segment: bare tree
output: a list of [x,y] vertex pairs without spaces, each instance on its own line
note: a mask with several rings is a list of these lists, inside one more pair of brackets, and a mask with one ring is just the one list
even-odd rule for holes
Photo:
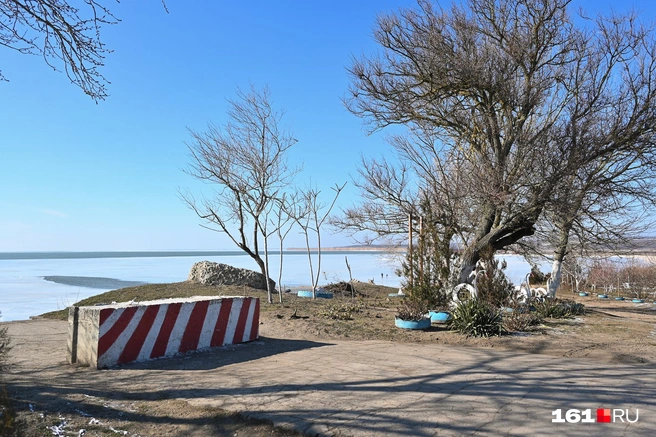
[[[47,65],[56,71],[63,70],[71,82],[80,88],[95,101],[103,100],[108,96],[106,87],[109,82],[97,69],[104,66],[105,56],[112,51],[100,40],[102,26],[117,24],[120,20],[105,6],[106,2],[95,0],[82,0],[75,2],[68,0],[0,0],[0,45],[24,54],[37,55],[42,56]],[[0,81],[8,81],[0,70]],[[162,0],[163,8],[167,10],[166,2]]]
[[[543,223],[536,234],[553,249],[551,280],[549,284],[549,295],[555,296],[560,284],[564,260],[570,253],[577,257],[589,257],[600,251],[607,253],[618,253],[633,245],[633,241],[647,229],[652,221],[649,217],[654,210],[653,196],[654,188],[652,179],[651,162],[641,162],[643,157],[639,154],[633,154],[614,161],[604,160],[593,164],[564,179],[551,202],[546,206]],[[540,253],[539,249],[533,251]]]
[[287,196],[285,192],[280,199],[280,203],[274,211],[274,216],[272,221],[279,244],[279,263],[278,286],[278,292],[279,302],[282,303],[283,287],[282,282],[284,250],[284,241],[294,225],[294,217],[288,212],[294,211],[297,200],[297,196],[295,195]]
[[468,200],[453,211],[461,223],[459,211],[473,224],[459,225],[465,243],[461,281],[466,282],[483,249],[489,246],[498,251],[536,233],[536,225],[566,178],[602,161],[622,161],[621,156],[639,155],[653,161],[656,118],[656,47],[651,31],[642,28],[632,16],[602,17],[582,28],[575,27],[567,11],[569,0],[469,0],[448,10],[437,9],[428,1],[419,1],[419,8],[379,18],[374,34],[383,51],[377,56],[353,60],[351,68],[352,86],[345,102],[349,110],[367,121],[372,132],[393,124],[403,124],[433,140],[435,161],[443,165],[456,155],[462,164],[447,172],[447,179],[459,176],[452,171],[465,172]]
[[[267,280],[268,299],[272,303],[272,285],[268,275],[268,250],[267,237],[275,232],[269,220],[271,212],[279,207],[283,193],[298,170],[287,165],[286,153],[296,142],[291,133],[280,126],[284,114],[273,109],[268,88],[259,91],[252,87],[249,93],[237,91],[237,99],[229,101],[228,120],[222,128],[210,123],[206,132],[190,131],[192,139],[188,144],[191,162],[185,172],[200,180],[213,184],[216,188],[213,197],[197,199],[188,192],[180,193],[183,201],[203,220],[202,226],[212,230],[224,233],[242,250],[254,260]],[[266,254],[264,260],[259,252],[263,243]]]
[[[321,192],[316,189],[310,189],[302,191],[297,205],[293,213],[294,219],[300,228],[305,238],[310,272],[313,299],[316,299],[316,290],[320,276],[322,252],[321,229],[331,212],[341,192],[347,184],[345,183],[340,186],[336,184],[332,189],[334,192],[334,196],[331,202],[328,206],[320,202],[319,197]],[[312,246],[310,239],[312,233],[316,238],[317,260],[315,275],[313,260],[311,252]]]

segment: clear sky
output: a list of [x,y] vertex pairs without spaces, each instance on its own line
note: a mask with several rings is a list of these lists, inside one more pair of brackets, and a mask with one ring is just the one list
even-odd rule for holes
[[[108,99],[96,104],[62,74],[52,71],[40,57],[23,55],[0,47],[0,70],[9,81],[0,84],[0,251],[234,249],[226,237],[200,228],[197,216],[178,199],[177,188],[199,192],[203,187],[180,170],[187,165],[187,128],[203,130],[209,121],[219,125],[225,123],[226,99],[234,97],[236,87],[269,85],[275,106],[286,111],[285,121],[300,142],[290,152],[290,159],[305,166],[299,182],[311,183],[329,194],[329,186],[349,181],[356,173],[360,155],[373,156],[386,153],[385,133],[366,136],[360,119],[348,113],[340,100],[349,85],[346,69],[352,55],[371,54],[377,50],[371,35],[376,15],[416,4],[412,0],[291,1],[167,0],[168,15],[157,0],[105,2],[122,21],[117,25],[103,27],[102,39],[114,52],[107,57],[102,73],[110,82]],[[576,0],[573,4],[593,13],[611,8],[622,12],[633,5],[647,22],[656,18],[656,7],[650,0]],[[352,244],[350,238],[325,232],[324,246]],[[351,183],[337,205],[343,207],[358,201],[357,193]],[[292,233],[286,247],[301,245],[301,236]]]

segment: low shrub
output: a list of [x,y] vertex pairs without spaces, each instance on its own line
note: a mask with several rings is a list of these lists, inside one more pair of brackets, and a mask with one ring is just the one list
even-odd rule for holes
[[478,296],[480,300],[484,300],[496,307],[507,305],[514,293],[514,286],[505,273],[507,266],[506,260],[500,261],[494,257],[494,250],[489,246],[481,252],[481,260],[483,269],[477,272],[476,279],[476,283],[478,291]]
[[[16,414],[12,403],[9,397],[5,386],[3,383],[0,387],[0,435],[4,436],[15,435],[16,430],[15,423]],[[8,355],[10,349],[10,338],[7,331],[7,327],[0,329],[0,378],[2,378],[7,365]]]
[[545,284],[550,277],[552,277],[550,273],[545,274],[536,265],[532,265],[531,270],[529,277],[529,284],[534,285]]
[[512,307],[513,311],[509,312],[508,311],[503,314],[503,325],[508,331],[523,332],[527,331],[543,322],[543,317],[535,311],[531,311],[525,307]]
[[11,349],[10,344],[10,338],[7,331],[6,327],[0,329],[0,372],[4,371],[7,364],[8,354]]
[[331,319],[336,320],[352,320],[355,313],[362,312],[364,305],[360,302],[346,302],[348,303],[338,304],[330,303],[320,310],[318,314],[322,317]]
[[486,301],[479,299],[470,299],[457,305],[451,314],[451,319],[447,321],[447,327],[452,330],[456,331],[469,337],[486,337],[504,334],[506,330],[503,325],[503,319],[500,310]]
[[419,284],[411,287],[407,285],[404,290],[409,299],[415,301],[421,301],[426,303],[427,308],[432,309],[436,309],[447,308],[450,297],[442,287],[425,284]]
[[555,299],[545,299],[544,301],[535,303],[536,312],[543,318],[570,318],[579,315],[585,315],[585,308],[583,304],[568,300],[559,299],[553,298]]
[[418,321],[426,318],[429,310],[428,303],[422,300],[418,299],[406,298],[402,304],[397,309],[397,318],[408,321]]
[[3,384],[0,388],[0,436],[10,436],[17,435],[16,418],[16,412],[12,402],[7,393],[6,387]]

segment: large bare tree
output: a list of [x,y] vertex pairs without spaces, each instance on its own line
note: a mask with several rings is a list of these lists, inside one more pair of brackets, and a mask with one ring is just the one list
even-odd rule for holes
[[[365,119],[372,132],[394,124],[403,124],[433,139],[433,149],[414,147],[443,169],[454,155],[462,161],[449,172],[467,173],[458,177],[464,177],[469,194],[465,204],[459,203],[457,219],[473,220],[472,226],[459,226],[465,237],[461,281],[466,281],[485,247],[500,250],[534,234],[539,221],[565,181],[583,169],[605,161],[622,162],[622,156],[640,155],[645,163],[653,158],[656,99],[655,48],[652,33],[639,25],[633,16],[615,16],[588,21],[587,26],[576,27],[568,13],[569,0],[469,0],[445,10],[421,0],[418,8],[380,17],[373,34],[383,50],[377,55],[354,60],[349,70],[353,82],[345,100],[349,110]],[[419,180],[418,185],[430,189],[431,180]]]
[[290,132],[281,125],[283,113],[273,108],[269,89],[258,90],[252,87],[249,92],[237,91],[237,99],[229,100],[228,120],[221,128],[211,123],[205,132],[190,130],[192,139],[187,143],[191,162],[185,172],[198,179],[207,182],[215,187],[214,196],[197,199],[190,192],[180,193],[183,200],[202,220],[205,228],[224,233],[242,250],[254,260],[267,280],[268,298],[272,303],[272,292],[268,269],[268,260],[262,258],[260,252],[267,243],[266,236],[274,234],[276,221],[271,220],[272,211],[280,208],[284,190],[288,187],[297,169],[289,166],[287,160],[287,152],[297,141]]
[[[97,102],[106,98],[108,81],[98,70],[104,65],[106,55],[112,51],[101,41],[101,31],[103,26],[115,24],[120,21],[105,4],[113,1],[87,0],[0,0],[0,45],[20,53],[41,56],[49,67],[56,71],[63,71],[72,83]],[[0,70],[0,81],[7,80]],[[163,8],[167,10],[166,0],[162,0]]]
[[526,242],[520,240],[518,250],[534,256],[543,257],[546,251],[552,250],[552,267],[549,294],[554,297],[561,282],[565,258],[571,255],[575,257],[619,253],[631,247],[653,222],[654,200],[653,162],[645,161],[646,156],[637,153],[613,156],[611,160],[605,159],[594,163],[563,179],[553,198],[546,207],[544,215],[537,225],[535,237]]
[[[0,45],[24,54],[41,55],[48,66],[56,70],[63,70],[72,83],[79,87],[95,101],[104,100],[107,96],[106,86],[108,82],[98,70],[104,63],[105,54],[111,52],[100,39],[101,26],[115,24],[118,20],[107,7],[97,0],[85,0],[73,3],[67,0],[0,0]],[[6,79],[0,71],[0,81]]]

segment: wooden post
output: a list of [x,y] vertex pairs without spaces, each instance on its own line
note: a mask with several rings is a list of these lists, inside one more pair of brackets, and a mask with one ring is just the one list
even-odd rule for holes
[[419,252],[419,277],[420,283],[423,283],[423,270],[424,252],[423,229],[423,217],[419,217],[419,245],[420,243]]
[[414,285],[413,276],[414,276],[413,253],[413,239],[412,218],[413,220],[412,214],[409,214],[409,254],[410,276],[410,287],[412,288]]

